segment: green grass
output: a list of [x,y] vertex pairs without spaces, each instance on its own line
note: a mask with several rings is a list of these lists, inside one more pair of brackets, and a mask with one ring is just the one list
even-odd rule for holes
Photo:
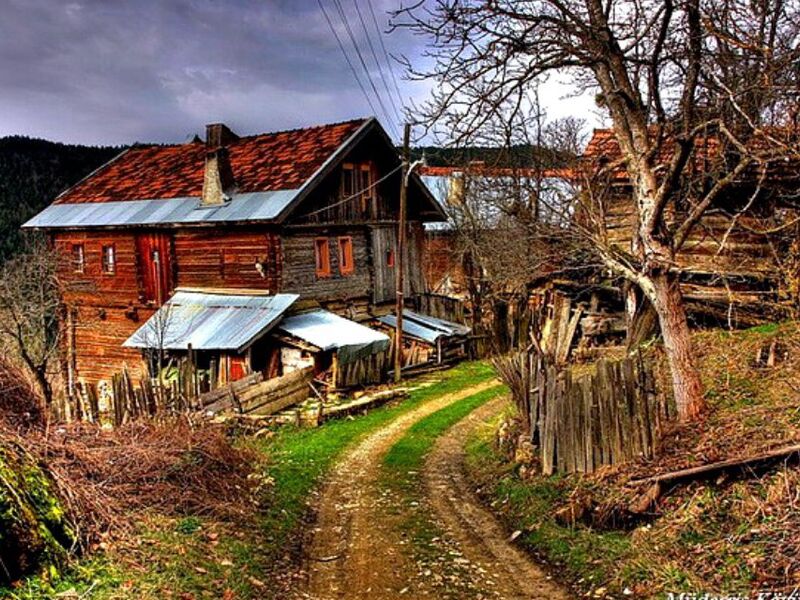
[[245,438],[240,442],[257,450],[264,462],[256,469],[265,490],[263,507],[254,507],[254,519],[246,524],[227,524],[194,515],[180,519],[154,516],[144,523],[136,535],[140,542],[130,554],[127,550],[92,556],[76,562],[62,580],[54,582],[32,577],[16,589],[0,590],[0,598],[39,599],[70,589],[83,593],[91,588],[90,596],[93,600],[110,599],[152,599],[189,594],[194,598],[221,598],[227,590],[234,598],[269,597],[268,576],[297,539],[306,514],[309,496],[335,462],[347,448],[401,415],[429,400],[490,380],[494,375],[490,366],[482,362],[470,362],[440,373],[432,384],[413,390],[408,399],[372,411],[363,416],[330,422],[315,429],[281,428],[270,438]]

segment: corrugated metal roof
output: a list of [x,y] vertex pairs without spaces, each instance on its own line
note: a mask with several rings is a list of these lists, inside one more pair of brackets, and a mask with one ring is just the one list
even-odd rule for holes
[[278,324],[278,329],[314,345],[323,350],[337,350],[340,362],[349,362],[358,357],[383,351],[388,348],[390,339],[387,335],[324,310],[316,310],[310,312],[291,316],[284,319]]
[[[440,337],[463,336],[468,334],[472,329],[464,325],[424,315],[408,310],[404,310],[402,328],[404,334],[420,339],[434,345]],[[392,314],[377,318],[379,321],[391,327],[396,327],[396,316]]]
[[230,201],[221,206],[201,207],[199,197],[120,201],[97,203],[52,204],[23,225],[23,228],[95,227],[194,224],[251,221],[267,221],[276,219],[296,196],[299,190],[278,190],[274,191],[233,194]]
[[441,332],[448,336],[455,335],[468,335],[472,329],[465,325],[434,317],[418,313],[404,308],[403,313],[404,319],[412,320],[427,327]]
[[166,350],[186,350],[190,343],[194,350],[229,350],[241,352],[272,328],[299,296],[294,294],[263,295],[192,292],[179,290],[143,325],[122,345],[137,348],[162,348]]

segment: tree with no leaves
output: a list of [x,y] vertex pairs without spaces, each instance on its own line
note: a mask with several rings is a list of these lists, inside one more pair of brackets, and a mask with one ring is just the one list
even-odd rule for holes
[[[743,176],[798,155],[791,136],[798,89],[800,8],[795,0],[779,0],[433,0],[396,11],[394,22],[428,38],[427,68],[408,67],[412,77],[432,78],[438,83],[429,102],[414,112],[421,122],[447,130],[452,142],[467,140],[498,114],[519,111],[531,89],[551,73],[571,76],[577,88],[595,90],[598,105],[608,114],[620,152],[619,165],[627,171],[636,218],[631,249],[619,249],[589,228],[583,232],[604,266],[638,287],[656,311],[672,375],[674,395],[681,420],[696,419],[705,408],[702,383],[694,358],[675,256],[703,215]],[[713,168],[690,180],[686,174],[710,134],[718,142]]]
[[58,362],[62,329],[59,325],[59,313],[61,309],[61,292],[58,263],[62,258],[42,241],[31,241],[26,250],[3,264],[0,270],[0,346],[6,358],[25,368],[35,383],[46,408],[50,408],[54,396],[52,378],[60,371]]

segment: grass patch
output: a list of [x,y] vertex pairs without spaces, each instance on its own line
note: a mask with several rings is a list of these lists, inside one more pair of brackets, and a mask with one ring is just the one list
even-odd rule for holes
[[470,362],[437,374],[431,383],[412,391],[408,399],[382,407],[360,417],[330,422],[316,429],[281,428],[271,438],[243,438],[240,443],[258,451],[261,462],[255,472],[264,491],[261,506],[253,505],[253,513],[240,523],[224,522],[196,515],[177,518],[150,514],[137,517],[139,525],[132,539],[74,563],[62,579],[55,581],[32,577],[12,589],[0,590],[0,598],[38,600],[72,589],[95,600],[185,598],[232,599],[279,596],[270,577],[298,539],[297,533],[308,513],[307,501],[311,492],[342,453],[351,445],[406,412],[429,400],[491,379],[494,375],[490,366],[482,362]]

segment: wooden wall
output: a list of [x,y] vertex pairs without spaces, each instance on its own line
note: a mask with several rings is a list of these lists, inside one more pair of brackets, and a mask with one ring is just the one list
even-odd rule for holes
[[[325,228],[308,230],[302,229],[288,229],[284,231],[282,239],[283,263],[281,292],[297,293],[320,302],[341,301],[369,297],[371,293],[371,270],[366,227],[347,227]],[[319,237],[327,237],[329,241],[330,276],[318,277],[316,271],[314,240]],[[352,238],[354,269],[352,273],[345,275],[340,274],[337,240],[338,236],[348,236]]]
[[[66,337],[65,359],[74,365],[76,376],[92,383],[108,378],[125,364],[136,378],[144,375],[144,367],[139,350],[122,348],[122,343],[151,316],[157,307],[144,301],[141,268],[135,250],[136,231],[131,230],[98,232],[61,232],[54,235],[54,242],[64,258],[60,275],[65,284],[64,301],[71,318],[67,326],[73,330]],[[171,231],[174,287],[212,287],[262,289],[277,292],[280,286],[280,238],[276,231],[266,228],[198,229]],[[114,244],[116,255],[115,274],[103,273],[101,267],[102,246]],[[83,274],[75,273],[71,260],[72,244],[84,244],[86,269]],[[256,259],[263,264],[265,277],[261,276],[255,266]]]
[[[759,278],[775,274],[776,266],[768,236],[754,234],[747,228],[764,229],[769,227],[769,219],[757,214],[743,214],[725,238],[731,223],[731,218],[720,211],[711,210],[695,227],[677,257],[678,264],[689,272],[699,275],[739,275]],[[610,241],[629,252],[633,232],[636,225],[635,212],[628,194],[623,187],[612,193],[606,209],[606,227]],[[748,197],[747,191],[742,191],[738,195]]]
[[[257,229],[190,229],[180,230],[175,233],[174,244],[177,269],[177,284],[181,287],[215,287],[261,289],[277,292],[280,287],[281,243],[277,231],[263,228]],[[264,278],[260,274],[255,265],[258,260],[264,267]]]
[[[71,315],[67,322],[68,331],[66,337],[65,359],[73,364],[77,375],[93,383],[121,369],[126,363],[133,373],[142,372],[141,357],[139,351],[121,348],[122,343],[152,314],[153,310],[141,304],[139,299],[140,289],[135,252],[135,239],[133,233],[103,232],[71,232],[56,234],[54,242],[64,258],[59,272],[65,288],[64,299],[67,311]],[[114,244],[116,256],[115,274],[103,274],[101,266],[102,246]],[[74,272],[71,256],[72,244],[83,244],[85,255],[85,272],[81,274]]]

